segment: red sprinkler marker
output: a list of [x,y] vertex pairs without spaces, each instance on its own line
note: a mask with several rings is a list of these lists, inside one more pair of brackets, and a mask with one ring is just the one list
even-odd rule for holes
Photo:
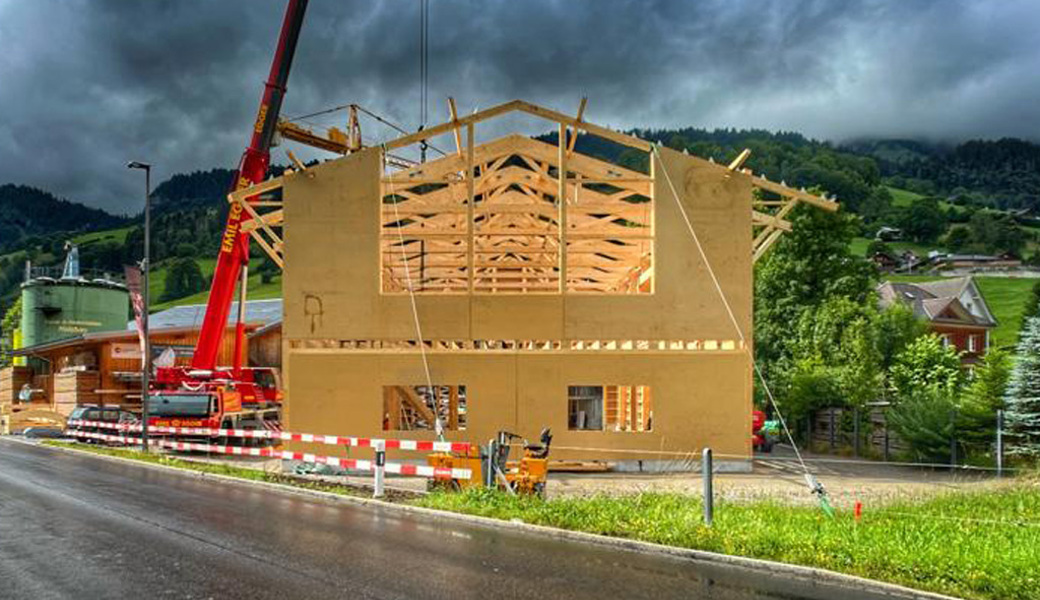
[[861,521],[862,513],[862,509],[863,507],[861,502],[857,501],[854,506],[854,517],[857,522]]

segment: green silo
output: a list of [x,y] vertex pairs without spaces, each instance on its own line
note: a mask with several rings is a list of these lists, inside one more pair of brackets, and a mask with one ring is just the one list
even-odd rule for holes
[[129,311],[129,295],[126,287],[118,283],[102,279],[68,278],[55,279],[48,277],[37,277],[22,284],[22,321],[23,347],[29,347],[90,332],[124,330],[127,326]]

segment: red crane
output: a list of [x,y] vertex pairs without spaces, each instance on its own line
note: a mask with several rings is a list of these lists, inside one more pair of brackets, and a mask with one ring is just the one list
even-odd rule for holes
[[[149,394],[150,412],[160,426],[173,419],[184,425],[219,426],[227,424],[225,416],[231,414],[241,415],[246,408],[264,409],[280,402],[281,396],[277,389],[277,377],[268,369],[243,369],[241,363],[244,335],[244,292],[247,284],[249,253],[249,234],[240,229],[245,212],[240,203],[231,204],[221,243],[202,326],[190,367],[159,367],[156,373],[156,391]],[[308,0],[289,0],[285,13],[276,50],[254,125],[250,143],[244,152],[232,183],[231,191],[242,189],[265,180],[270,160],[270,150]],[[216,365],[232,303],[235,287],[240,281],[241,299],[236,321],[233,364],[230,369]],[[277,419],[277,409],[252,411],[258,421]],[[243,425],[237,418],[232,425]],[[245,202],[257,201],[255,196]]]
[[[290,0],[287,7],[276,51],[257,115],[250,144],[244,152],[233,180],[231,191],[242,189],[265,180],[270,159],[270,150],[295,50],[308,0]],[[240,204],[234,203],[230,208],[213,277],[202,328],[192,361],[192,369],[212,370],[215,366],[230,310],[236,282],[240,280],[244,289],[249,258],[249,234],[242,232],[240,227],[244,213]],[[236,372],[240,369],[241,346],[244,335],[242,317],[244,307],[240,306],[236,329],[234,361]]]

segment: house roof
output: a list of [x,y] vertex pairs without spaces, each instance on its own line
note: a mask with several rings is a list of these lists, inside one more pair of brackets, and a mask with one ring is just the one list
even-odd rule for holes
[[[971,277],[957,278],[915,283],[903,282],[883,282],[877,289],[881,305],[886,308],[897,302],[910,306],[916,316],[930,321],[990,328],[996,326],[996,321],[992,317],[983,297],[977,289]],[[973,287],[977,310],[972,311],[961,302],[960,298],[968,287]]]
[[[15,356],[28,356],[72,346],[103,342],[129,340],[137,340],[138,336],[135,329],[120,330],[86,333],[13,350],[11,354]],[[192,333],[198,330],[198,327],[171,327],[153,328],[150,323],[150,338],[188,333]],[[247,331],[257,328],[254,323],[247,326]]]
[[[196,328],[201,327],[204,318],[206,305],[201,304],[175,307],[149,315],[149,325],[153,328],[176,327],[185,327]],[[245,322],[263,326],[281,320],[283,312],[283,299],[267,299],[246,301]],[[234,301],[231,307],[228,318],[228,325],[234,324],[236,320],[238,311],[238,302]],[[127,329],[136,331],[136,322],[132,320],[127,324]]]

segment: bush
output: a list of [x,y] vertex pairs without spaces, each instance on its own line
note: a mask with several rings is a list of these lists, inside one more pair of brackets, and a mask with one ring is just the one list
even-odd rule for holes
[[206,281],[199,266],[192,258],[177,258],[171,262],[166,275],[164,290],[159,300],[163,302],[179,299],[205,290]]

